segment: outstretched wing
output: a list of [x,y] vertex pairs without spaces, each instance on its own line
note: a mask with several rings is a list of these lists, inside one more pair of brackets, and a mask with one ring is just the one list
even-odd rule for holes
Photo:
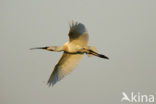
[[47,83],[50,87],[51,85],[53,86],[56,82],[61,80],[61,79],[72,71],[78,63],[80,59],[81,59],[83,55],[76,54],[74,55],[69,54],[65,53],[64,52],[61,58],[57,64],[56,64],[54,69]]
[[81,23],[71,21],[73,22],[70,24],[70,28],[69,32],[68,36],[69,34],[69,41],[71,41],[75,40],[79,42],[78,44],[81,45],[80,43],[85,44],[89,43],[88,42],[89,37],[88,34],[87,30],[83,24]]

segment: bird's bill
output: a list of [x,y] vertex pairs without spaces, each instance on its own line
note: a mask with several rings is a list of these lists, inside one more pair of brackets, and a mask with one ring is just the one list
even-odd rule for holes
[[35,48],[30,48],[30,50],[39,49],[47,49],[47,47],[33,47]]

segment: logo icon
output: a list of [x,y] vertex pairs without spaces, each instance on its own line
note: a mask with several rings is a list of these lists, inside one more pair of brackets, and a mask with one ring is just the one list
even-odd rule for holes
[[121,102],[125,100],[126,101],[130,102],[130,100],[125,92],[122,92],[123,98],[122,96]]
[[122,96],[124,97],[121,98],[121,102],[125,101],[130,102],[143,103],[153,103],[154,101],[154,95],[150,94],[151,95],[143,94],[142,94],[139,92],[136,93],[132,92],[128,95],[131,95],[129,96],[124,92],[122,92]]

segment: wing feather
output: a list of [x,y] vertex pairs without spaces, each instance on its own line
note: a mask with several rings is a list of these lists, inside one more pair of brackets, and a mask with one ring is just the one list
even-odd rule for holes
[[85,38],[88,38],[88,33],[86,28],[84,24],[76,22],[71,21],[73,22],[70,24],[70,26],[69,35],[68,33],[70,40],[73,40],[79,38],[81,36],[85,36]]
[[82,57],[84,55],[73,55],[65,53],[64,52],[58,63],[56,64],[54,69],[49,79],[47,84],[50,86],[52,85],[52,86],[57,82],[61,80],[62,78],[68,74],[75,68],[79,61]]

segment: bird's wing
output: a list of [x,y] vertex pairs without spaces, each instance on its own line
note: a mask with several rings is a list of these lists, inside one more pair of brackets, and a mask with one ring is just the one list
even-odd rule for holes
[[47,83],[49,86],[54,85],[56,82],[61,80],[61,79],[72,71],[78,63],[80,59],[81,59],[83,55],[76,55],[78,54],[73,55],[65,53],[64,52],[61,58],[57,64],[56,64],[54,69]]
[[83,43],[88,43],[88,39],[89,39],[88,33],[86,27],[85,28],[84,24],[76,22],[71,21],[73,22],[70,24],[70,28],[69,32],[68,36],[69,34],[69,39],[70,41],[74,40],[78,40]]

